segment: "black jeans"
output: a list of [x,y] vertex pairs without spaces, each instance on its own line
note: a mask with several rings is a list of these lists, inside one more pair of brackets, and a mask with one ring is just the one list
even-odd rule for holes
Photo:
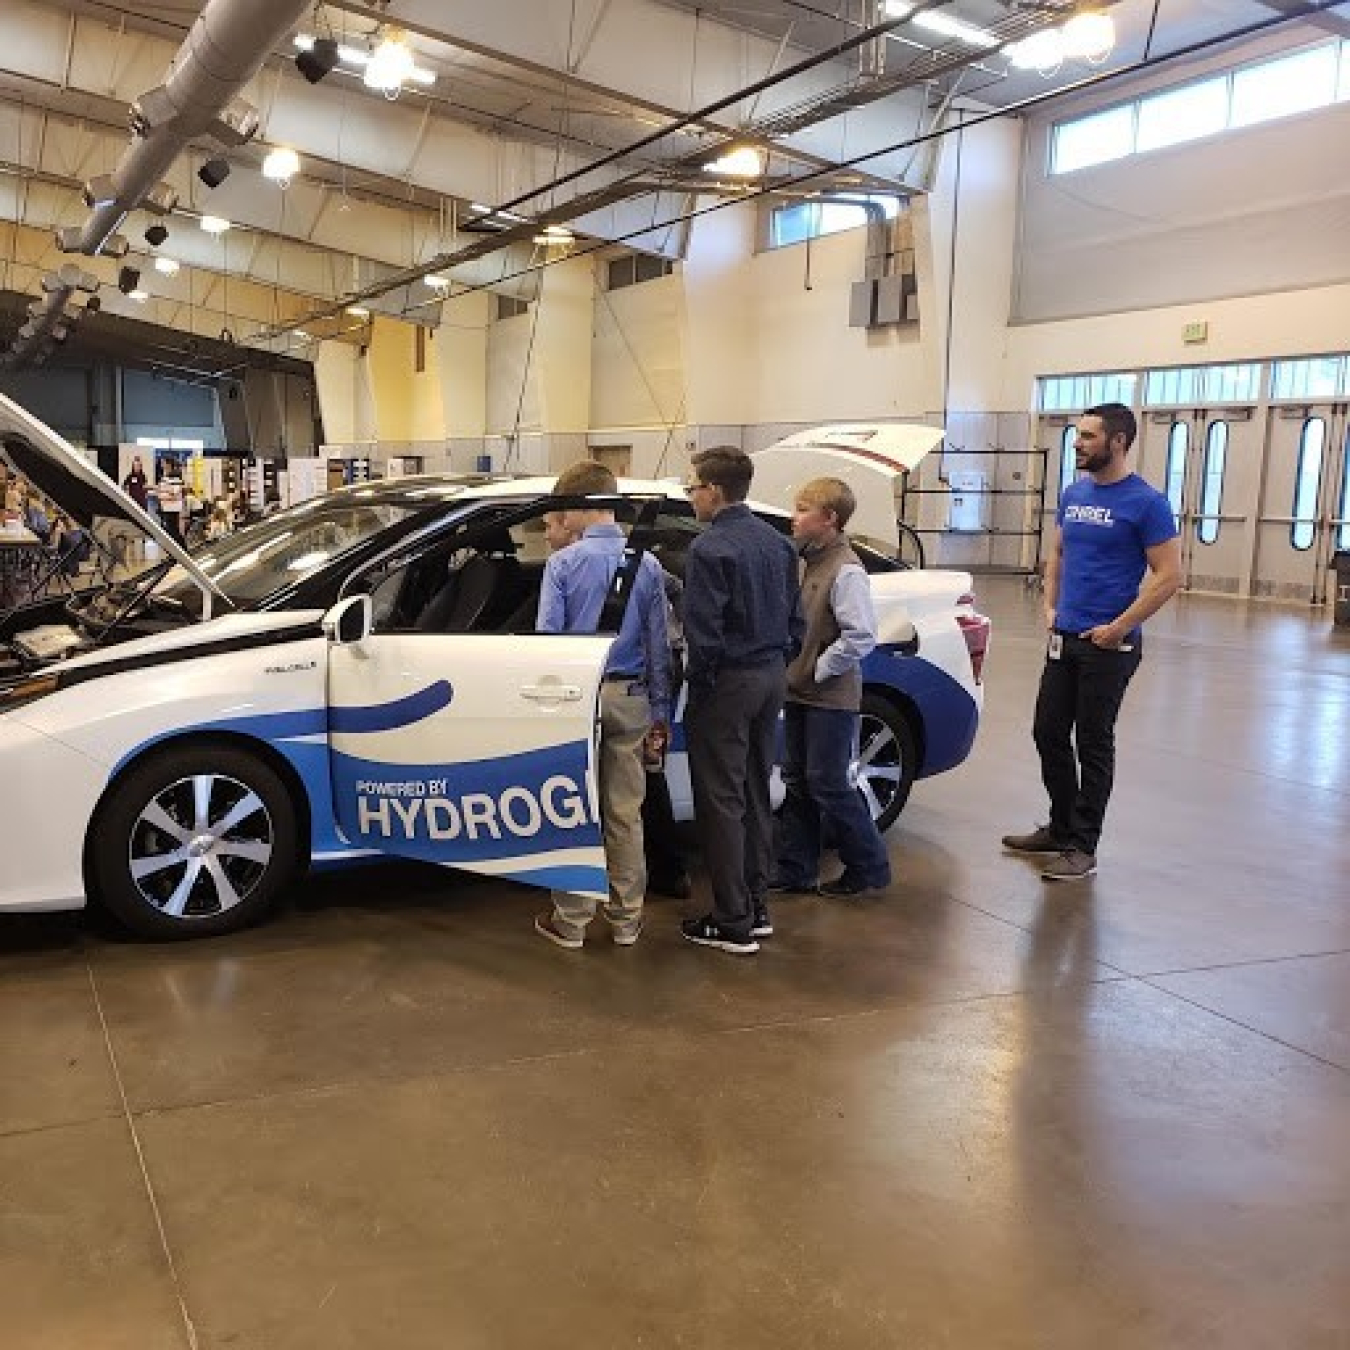
[[1101,648],[1074,634],[1058,634],[1062,644],[1059,659],[1046,659],[1037,700],[1033,735],[1040,755],[1043,781],[1050,798],[1050,831],[1059,845],[1095,855],[1113,783],[1115,759],[1115,723],[1129,682],[1142,659],[1142,642],[1137,634],[1130,650]]
[[773,839],[770,781],[775,759],[777,727],[786,691],[785,666],[780,660],[764,666],[722,670],[713,687],[690,686],[685,721],[696,821],[713,892],[713,918],[723,930],[739,939],[748,939],[756,906],[763,906],[770,878]]

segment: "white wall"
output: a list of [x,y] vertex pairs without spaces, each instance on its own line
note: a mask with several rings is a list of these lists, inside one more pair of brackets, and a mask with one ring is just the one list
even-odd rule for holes
[[[1173,305],[1135,312],[1012,327],[1008,332],[1001,401],[1005,407],[1030,407],[1037,375],[1128,369],[1339,352],[1350,348],[1350,284],[1291,291],[1280,294]],[[1182,342],[1183,324],[1195,321],[1208,322],[1209,340],[1201,346]]]
[[1350,281],[1350,182],[1344,172],[1350,140],[1350,105],[1315,111],[1059,175],[1049,175],[1049,142],[1054,121],[1114,105],[1153,88],[1183,82],[1219,68],[1271,53],[1271,38],[1183,68],[1174,68],[1095,97],[1060,104],[1028,123],[1014,313],[1023,322],[1151,308],[1175,303],[1269,293]]
[[597,288],[594,311],[594,336],[591,349],[592,374],[591,428],[666,426],[683,420],[685,412],[685,355],[682,343],[684,328],[684,279],[677,274],[612,291]]

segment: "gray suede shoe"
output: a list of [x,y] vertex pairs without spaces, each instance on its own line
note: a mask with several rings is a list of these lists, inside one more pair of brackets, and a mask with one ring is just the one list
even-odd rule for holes
[[1041,872],[1041,877],[1048,881],[1077,881],[1089,878],[1097,873],[1096,856],[1073,848],[1061,852],[1057,858],[1045,866]]
[[1027,834],[1002,836],[1001,844],[1005,849],[1014,852],[1033,855],[1056,855],[1062,852],[1064,846],[1055,840],[1048,826],[1039,826]]

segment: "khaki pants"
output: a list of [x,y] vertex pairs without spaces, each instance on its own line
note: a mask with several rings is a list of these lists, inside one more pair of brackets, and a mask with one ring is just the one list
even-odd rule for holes
[[[650,706],[640,686],[608,681],[601,685],[601,716],[599,793],[609,887],[605,915],[618,933],[632,933],[640,926],[646,881],[641,812],[647,780],[642,759],[642,743],[651,721]],[[566,936],[580,938],[597,910],[596,898],[567,892],[553,891],[554,925]]]

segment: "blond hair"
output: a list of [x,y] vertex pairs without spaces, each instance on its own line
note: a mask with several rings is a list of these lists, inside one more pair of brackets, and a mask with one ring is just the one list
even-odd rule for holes
[[834,516],[837,528],[844,529],[856,510],[856,496],[847,483],[840,479],[832,477],[821,477],[812,480],[801,486],[795,494],[796,500],[817,508],[831,512]]

